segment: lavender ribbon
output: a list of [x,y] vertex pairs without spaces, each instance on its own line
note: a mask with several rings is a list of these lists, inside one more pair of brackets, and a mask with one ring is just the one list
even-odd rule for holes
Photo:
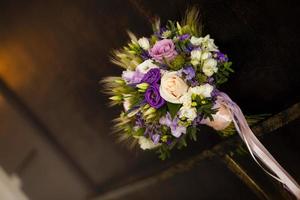
[[[292,193],[298,199],[300,199],[300,188],[297,182],[290,176],[288,172],[283,169],[283,168],[268,151],[257,138],[252,131],[249,126],[241,110],[237,104],[231,100],[227,94],[220,92],[218,95],[216,103],[223,106],[228,109],[231,119],[232,119],[236,129],[242,139],[246,145],[251,155],[257,164],[269,175],[273,178],[282,183],[286,189]],[[264,166],[261,164],[263,162]]]

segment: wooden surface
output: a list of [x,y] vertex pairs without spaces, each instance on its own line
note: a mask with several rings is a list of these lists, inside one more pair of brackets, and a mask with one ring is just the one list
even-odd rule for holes
[[[71,1],[61,0],[31,1],[0,1],[0,93],[1,97],[0,114],[0,164],[9,171],[23,173],[28,185],[27,192],[32,194],[33,199],[44,199],[49,195],[49,199],[82,199],[93,196],[121,183],[130,181],[132,177],[142,177],[170,166],[175,162],[211,147],[221,141],[210,128],[204,128],[198,142],[181,152],[174,152],[174,156],[169,161],[161,162],[150,152],[143,153],[139,150],[132,151],[121,145],[115,143],[115,139],[111,134],[111,120],[118,114],[118,108],[107,108],[107,96],[101,94],[101,85],[97,82],[105,76],[119,74],[120,70],[109,62],[109,54],[112,49],[122,46],[127,40],[126,30],[130,29],[139,36],[150,34],[149,19],[155,15],[161,16],[164,23],[167,19],[180,19],[187,5],[196,4],[201,8],[205,32],[210,34],[215,40],[220,49],[228,53],[234,64],[235,73],[227,84],[222,89],[232,97],[247,114],[268,113],[276,113],[292,105],[300,100],[300,89],[298,49],[300,42],[298,29],[299,25],[298,18],[299,8],[296,1],[287,2],[266,0],[262,1],[214,0],[187,1],[179,0],[154,1],[140,0],[111,0],[107,1],[85,0]],[[292,126],[289,134],[280,131],[278,138],[272,136],[266,140],[270,146],[275,148],[272,144],[280,145],[278,155],[283,163],[291,163],[285,157],[290,150],[299,155],[298,143],[299,139],[295,132],[299,132],[299,126]],[[200,169],[207,175],[202,182],[199,174],[196,182],[203,186],[207,180],[207,198],[214,195],[209,177],[214,172],[212,163]],[[59,189],[50,184],[36,186],[38,179],[45,169],[49,182],[67,183]],[[240,184],[229,171],[220,172],[228,181],[228,187]],[[238,195],[251,199],[250,190],[240,190]],[[33,170],[19,170],[30,162]],[[231,190],[222,190],[220,194],[228,195]],[[64,177],[65,182],[60,182],[58,177]],[[299,163],[295,163],[295,168],[300,169]],[[50,187],[49,193],[41,193]],[[36,157],[42,161],[32,162]],[[275,141],[279,140],[286,141],[282,144]],[[56,171],[51,171],[50,163]],[[189,181],[188,174],[184,181]],[[223,181],[217,188],[222,188]],[[196,194],[200,197],[205,194]],[[52,176],[50,172],[57,174]]]

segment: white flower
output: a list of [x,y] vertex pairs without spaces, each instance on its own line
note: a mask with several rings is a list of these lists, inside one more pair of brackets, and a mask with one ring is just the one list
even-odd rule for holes
[[174,71],[170,72],[165,72],[162,77],[161,79],[161,83],[159,91],[162,98],[166,100],[168,102],[176,104],[181,104],[180,99],[188,90],[188,85],[184,82],[183,78],[182,80],[177,74],[179,73],[177,71]]
[[148,39],[144,37],[143,37],[139,39],[138,42],[139,46],[145,50],[148,50],[150,48],[150,44]]
[[196,66],[197,65],[201,62],[198,61],[200,61],[202,53],[200,49],[195,49],[197,50],[192,50],[191,53],[191,61],[192,65]]
[[202,41],[202,39],[200,38],[198,38],[194,36],[192,36],[190,40],[191,44],[195,45],[196,46],[200,46]]
[[206,35],[202,40],[202,47],[207,50],[210,51],[218,51],[218,47],[214,44],[214,40],[212,39],[210,39],[210,35]]
[[191,59],[194,60],[200,60],[201,58],[201,50],[199,49],[195,49],[197,50],[192,50],[191,53]]
[[155,143],[151,140],[143,136],[140,136],[136,139],[138,139],[138,142],[141,148],[142,149],[144,150],[151,149],[155,148],[161,145],[160,143],[156,144],[153,144]]
[[191,60],[191,64],[194,66],[198,65],[200,63],[199,60]]
[[190,88],[190,92],[193,94],[199,95],[205,97],[211,97],[211,93],[213,90],[213,86],[207,83],[206,84],[194,87],[192,87]]
[[187,118],[188,121],[193,121],[197,116],[197,111],[195,107],[190,107],[184,106],[180,108],[179,112],[180,114],[179,113],[179,118]]
[[156,68],[160,68],[152,62],[154,61],[150,59],[149,59],[147,60],[146,60],[142,63],[137,66],[136,69],[137,70],[145,74],[151,69]]
[[217,61],[214,59],[210,58],[210,59],[205,60],[203,64],[202,70],[205,75],[209,77],[211,76],[218,71],[217,65]]
[[201,58],[203,60],[207,60],[205,59],[211,58],[212,54],[209,52],[206,51],[202,53]]
[[125,111],[127,112],[130,108],[131,106],[129,99],[130,98],[124,98],[123,106]]
[[192,101],[191,92],[187,92],[180,98],[180,102],[184,105],[183,106],[187,107],[191,107]]
[[211,37],[208,35],[207,34],[204,38],[202,37],[197,38],[197,37],[192,36],[192,38],[190,40],[192,44],[196,46],[200,46],[204,49],[210,51],[218,51],[218,47],[214,44],[214,40],[209,38]]

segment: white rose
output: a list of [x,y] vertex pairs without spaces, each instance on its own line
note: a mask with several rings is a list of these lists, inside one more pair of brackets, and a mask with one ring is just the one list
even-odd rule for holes
[[217,61],[214,59],[210,58],[210,59],[205,60],[203,64],[202,70],[205,75],[210,77],[211,76],[218,71],[217,65]]
[[152,62],[154,61],[150,59],[149,59],[147,60],[146,60],[142,63],[137,66],[136,69],[137,70],[145,74],[151,69],[156,68],[160,68]]
[[145,50],[148,50],[150,48],[150,44],[148,39],[144,37],[143,37],[139,39],[138,42],[139,46]]
[[193,94],[199,95],[205,97],[211,97],[211,93],[213,90],[213,86],[207,83],[206,84],[194,87],[191,87],[189,92],[191,92]]
[[156,144],[153,144],[155,143],[151,140],[143,136],[140,136],[136,139],[138,139],[138,142],[141,148],[142,149],[144,150],[151,149],[155,148],[161,145],[160,143]]
[[187,118],[188,121],[193,121],[197,116],[197,111],[195,107],[188,107],[184,106],[180,108],[179,112],[180,114],[179,113],[179,118]]
[[194,60],[200,60],[201,58],[201,50],[199,49],[195,49],[197,50],[192,50],[191,53],[191,59]]
[[184,105],[182,106],[191,107],[192,101],[191,93],[190,92],[186,92],[180,99],[180,102]]
[[167,72],[163,75],[161,79],[160,92],[161,97],[167,101],[175,104],[181,104],[180,99],[188,90],[188,85],[176,74],[179,72],[175,71],[171,71],[173,72]]

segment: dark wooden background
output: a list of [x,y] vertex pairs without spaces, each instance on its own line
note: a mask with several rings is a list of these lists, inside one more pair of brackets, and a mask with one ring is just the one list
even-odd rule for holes
[[[152,152],[131,151],[124,146],[116,143],[111,131],[111,120],[118,114],[118,108],[107,108],[107,96],[101,94],[101,85],[97,82],[107,75],[118,75],[121,71],[109,62],[110,51],[123,45],[128,39],[125,31],[129,29],[139,36],[151,34],[149,19],[155,15],[161,16],[163,23],[168,19],[179,19],[188,5],[198,5],[201,10],[205,32],[210,34],[215,40],[220,49],[229,55],[234,64],[235,73],[230,80],[222,89],[232,97],[247,114],[268,113],[274,114],[300,101],[300,83],[299,30],[299,7],[297,1],[249,0],[201,0],[197,1],[185,0],[78,0],[74,1],[62,0],[39,1],[35,0],[20,1],[12,0],[0,0],[0,165],[10,173],[17,173],[23,181],[25,192],[34,200],[79,200],[88,199],[116,186],[161,170],[175,162],[212,146],[221,140],[208,128],[204,128],[199,141],[181,152],[175,152],[170,160],[162,162]],[[219,161],[213,159],[205,161],[195,169],[177,176],[169,180],[130,195],[125,199],[256,199],[255,195]],[[297,120],[269,136],[263,138],[263,142],[271,152],[296,179],[300,181],[300,156],[299,143],[300,120]],[[249,156],[249,166],[252,161]]]

